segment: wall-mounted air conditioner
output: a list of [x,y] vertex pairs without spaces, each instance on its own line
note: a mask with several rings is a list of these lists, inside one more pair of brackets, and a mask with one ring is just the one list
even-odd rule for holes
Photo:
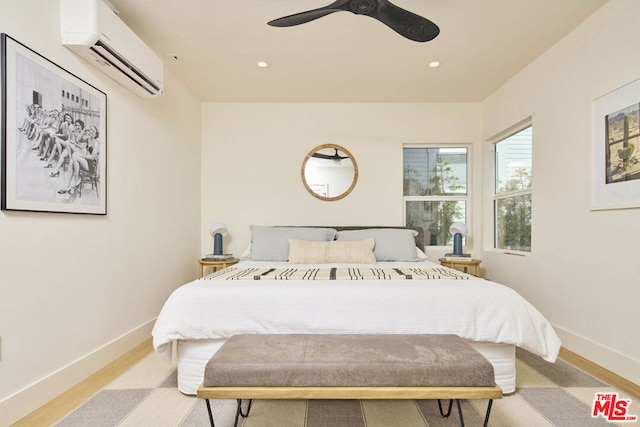
[[60,0],[60,19],[62,44],[76,53],[122,85],[144,98],[159,96],[163,90],[163,62],[117,15],[114,11],[101,0]]

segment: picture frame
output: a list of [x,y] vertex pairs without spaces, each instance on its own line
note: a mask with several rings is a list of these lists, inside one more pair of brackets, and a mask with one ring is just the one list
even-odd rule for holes
[[107,98],[106,94],[3,32],[1,37],[1,174],[1,209],[8,211],[26,211],[107,215],[107,178],[106,174],[107,142],[106,128],[107,120]]
[[640,78],[598,98],[593,101],[592,181],[592,197],[591,210],[627,209],[640,207]]

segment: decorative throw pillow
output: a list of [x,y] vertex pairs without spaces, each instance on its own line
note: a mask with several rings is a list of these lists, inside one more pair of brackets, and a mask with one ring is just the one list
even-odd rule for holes
[[251,241],[251,259],[262,261],[287,261],[289,252],[289,239],[295,239],[315,241],[330,241],[334,240],[336,234],[336,230],[331,228],[290,227],[257,226],[252,224],[251,229],[252,236]]
[[374,253],[378,262],[383,261],[419,261],[415,239],[417,235],[417,231],[408,229],[376,228],[370,229],[337,231],[337,241],[350,241],[361,240],[372,236],[376,241]]
[[376,263],[376,258],[373,251],[375,246],[375,240],[372,238],[368,238],[361,241],[339,241],[323,242],[289,239],[289,263],[302,264],[348,263],[355,264],[371,264]]

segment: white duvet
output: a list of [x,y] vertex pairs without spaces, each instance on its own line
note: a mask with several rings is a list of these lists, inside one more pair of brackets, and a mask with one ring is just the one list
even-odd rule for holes
[[[455,334],[468,340],[513,344],[540,356],[550,362],[555,361],[560,347],[560,340],[550,324],[541,313],[515,291],[505,286],[481,279],[461,280],[425,280],[301,281],[297,280],[283,281],[252,280],[222,281],[199,279],[182,286],[172,293],[161,310],[152,333],[155,350],[169,360],[171,356],[171,343],[175,340],[219,339],[245,333],[352,333]],[[243,261],[236,266],[265,266],[265,262]],[[379,263],[384,266],[416,266],[416,263]],[[290,266],[286,263],[268,263],[276,268]],[[426,261],[422,264],[425,268],[441,266]],[[334,264],[327,267],[344,265]]]

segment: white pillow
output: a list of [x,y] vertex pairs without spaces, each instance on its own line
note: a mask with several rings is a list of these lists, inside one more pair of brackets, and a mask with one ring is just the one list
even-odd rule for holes
[[372,237],[361,241],[336,241],[324,242],[289,239],[289,263],[302,264],[350,263],[351,264],[372,264],[376,263],[376,258],[373,251],[375,246],[375,241]]
[[417,231],[408,229],[378,228],[370,228],[372,229],[352,230],[337,231],[337,241],[349,241],[362,240],[372,236],[375,240],[375,248],[374,253],[378,262],[383,261],[419,261],[415,239],[418,233]]
[[239,259],[244,260],[252,259],[251,258],[251,244],[249,244],[249,245],[245,250],[240,256]]

